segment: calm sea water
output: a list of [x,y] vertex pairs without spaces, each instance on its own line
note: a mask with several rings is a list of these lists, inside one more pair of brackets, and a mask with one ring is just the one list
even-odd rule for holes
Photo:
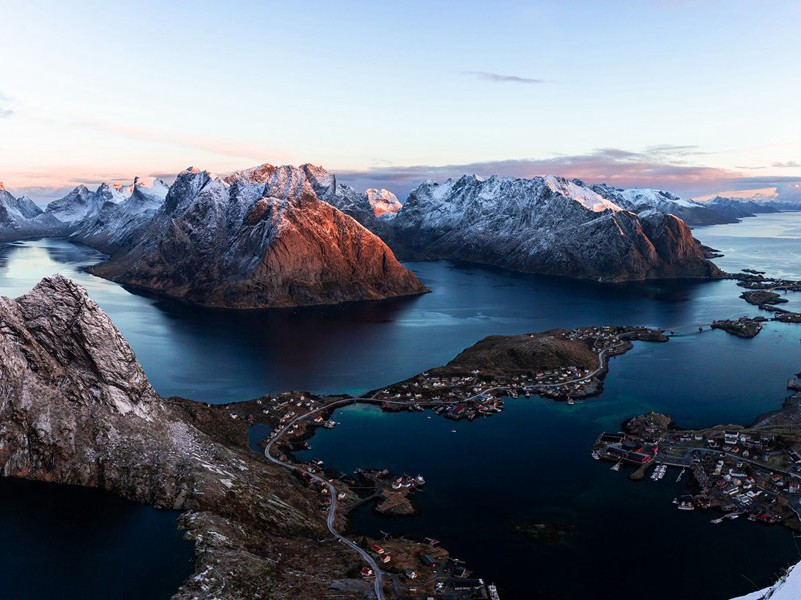
[[[589,458],[589,446],[600,429],[616,429],[623,418],[650,408],[670,412],[682,426],[751,421],[758,413],[779,407],[787,376],[799,370],[801,328],[773,323],[754,340],[741,340],[719,332],[696,333],[698,324],[759,312],[738,298],[740,290],[731,282],[679,282],[603,285],[438,262],[407,264],[433,292],[418,298],[323,308],[232,313],[191,307],[178,302],[132,295],[119,286],[84,274],[83,267],[103,259],[99,252],[61,240],[41,240],[0,246],[0,294],[14,296],[27,292],[43,276],[59,271],[84,285],[127,337],[158,392],[213,402],[244,400],[272,391],[303,389],[320,392],[358,392],[384,385],[442,363],[485,335],[597,324],[638,324],[675,328],[678,334],[669,344],[640,344],[626,356],[614,359],[604,396],[572,407],[538,399],[509,402],[507,412],[489,419],[458,425],[423,414],[385,415],[371,408],[344,408],[336,417],[343,425],[313,438],[311,454],[344,471],[367,465],[424,474],[429,484],[419,498],[421,516],[410,520],[381,520],[366,509],[354,516],[354,527],[374,535],[380,530],[438,537],[483,576],[498,582],[504,598],[724,598],[769,582],[780,568],[800,557],[789,531],[743,523],[709,524],[710,515],[679,513],[669,501],[683,489],[670,475],[661,482],[633,482]],[[191,549],[175,530],[175,515],[68,488],[0,481],[0,565],[0,590],[45,572],[59,573],[57,598],[164,597],[188,574]],[[801,278],[801,214],[764,215],[739,224],[696,229],[698,239],[727,253],[718,263],[725,269],[764,268],[773,274]],[[515,536],[511,527],[528,519],[570,524],[575,532],[558,544]],[[145,591],[130,587],[144,570],[160,583]],[[54,595],[34,587],[20,598]],[[137,572],[116,556],[140,559]],[[53,504],[44,508],[26,498],[45,499]],[[41,516],[58,510],[58,519]]]

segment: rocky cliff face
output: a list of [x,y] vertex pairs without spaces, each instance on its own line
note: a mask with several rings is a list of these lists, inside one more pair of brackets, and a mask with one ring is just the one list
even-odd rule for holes
[[516,270],[615,281],[668,277],[718,277],[721,272],[705,258],[701,247],[682,220],[651,210],[643,218],[623,208],[579,182],[553,176],[522,179],[492,177],[484,180],[472,175],[439,184],[428,182],[413,191],[385,235],[396,252],[404,259],[428,259],[447,258],[495,265]]
[[326,186],[336,189],[335,181],[328,182],[307,165],[301,168],[264,165],[222,178],[193,168],[180,174],[167,195],[163,208],[154,216],[135,243],[91,271],[106,278],[205,305],[235,308],[258,308],[326,304],[416,294],[426,291],[414,275],[399,264],[389,248],[376,236],[349,217],[316,196],[315,186],[324,194]]
[[383,215],[393,215],[398,213],[401,209],[402,205],[397,198],[392,192],[385,189],[376,189],[372,188],[365,191],[365,194],[375,217],[380,217]]
[[256,454],[227,440],[220,432],[236,423],[225,410],[176,399],[164,400],[155,393],[127,343],[99,307],[76,284],[57,275],[42,281],[32,292],[16,300],[0,297],[0,467],[3,475],[52,482],[97,487],[153,506],[186,511],[181,521],[197,544],[197,569],[175,598],[327,597],[331,575],[347,571],[345,551],[332,544],[317,544],[325,531],[314,494]]

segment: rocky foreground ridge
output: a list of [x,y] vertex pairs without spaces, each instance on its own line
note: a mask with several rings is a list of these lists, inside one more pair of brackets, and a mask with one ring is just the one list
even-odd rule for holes
[[329,592],[332,582],[359,563],[336,544],[318,544],[327,533],[317,506],[318,497],[278,467],[273,466],[247,448],[246,433],[223,408],[157,396],[127,343],[104,313],[79,286],[60,276],[44,279],[33,291],[15,300],[0,297],[0,419],[0,467],[4,476],[100,488],[130,499],[164,508],[183,511],[181,523],[196,544],[196,571],[173,598],[345,598],[365,595]]

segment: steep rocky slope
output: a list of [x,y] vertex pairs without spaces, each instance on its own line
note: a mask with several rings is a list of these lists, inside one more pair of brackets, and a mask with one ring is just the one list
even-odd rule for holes
[[138,236],[139,240],[113,256],[109,262],[93,268],[92,272],[109,279],[205,305],[235,308],[258,308],[325,304],[417,294],[427,291],[413,274],[400,265],[389,248],[377,237],[348,216],[317,197],[315,187],[325,193],[326,182],[318,180],[309,166],[299,168],[266,165],[235,173],[223,179],[192,167],[181,173],[168,192],[165,203]]
[[[345,573],[356,561],[337,545],[317,543],[326,533],[316,493],[302,487],[296,480],[251,451],[231,441],[234,421],[224,408],[159,397],[152,388],[133,353],[113,324],[82,288],[60,276],[44,279],[34,290],[16,300],[0,298],[0,460],[2,475],[99,488],[154,506],[185,511],[180,521],[196,544],[196,570],[174,598],[327,598],[332,580]],[[364,597],[338,593],[334,597]]]
[[650,210],[638,215],[622,209],[618,205],[579,182],[552,176],[523,179],[492,177],[485,180],[472,175],[440,184],[428,182],[415,189],[384,235],[398,255],[405,259],[454,259],[494,265],[515,270],[614,281],[683,277],[718,277],[721,272],[705,258],[703,250],[684,222],[673,216]]

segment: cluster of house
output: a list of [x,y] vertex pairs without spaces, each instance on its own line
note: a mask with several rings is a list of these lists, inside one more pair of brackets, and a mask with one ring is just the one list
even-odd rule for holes
[[634,438],[629,438],[623,433],[602,433],[599,439],[601,450],[610,459],[617,460],[640,465],[648,462],[654,458],[658,453],[658,445],[646,443],[641,440]]
[[323,416],[318,414],[313,419],[313,423],[317,426],[321,426],[329,429],[333,429],[337,424],[334,420],[326,419]]
[[[769,524],[778,522],[788,513],[786,506],[796,512],[801,488],[801,454],[778,435],[767,431],[731,430],[714,430],[710,432],[693,432],[667,431],[654,422],[641,419],[629,433],[605,433],[600,436],[596,448],[603,451],[601,456],[637,464],[644,463],[655,457],[661,446],[660,460],[689,467],[702,490],[693,501],[698,508],[718,507],[734,516],[747,513],[750,520]],[[793,495],[789,502],[778,503],[780,497],[786,498]]]
[[756,433],[736,431],[725,431],[706,438],[706,445],[712,449],[719,449],[725,452],[739,455],[745,458],[749,458],[773,464],[791,464],[801,463],[801,457],[795,450],[781,448],[777,443],[776,438],[773,434],[765,433]]
[[502,412],[504,408],[504,402],[499,398],[484,394],[473,399],[458,403],[445,404],[438,406],[434,409],[435,413],[442,415],[449,419],[458,421],[464,419],[471,421],[480,416],[489,416],[493,414]]

